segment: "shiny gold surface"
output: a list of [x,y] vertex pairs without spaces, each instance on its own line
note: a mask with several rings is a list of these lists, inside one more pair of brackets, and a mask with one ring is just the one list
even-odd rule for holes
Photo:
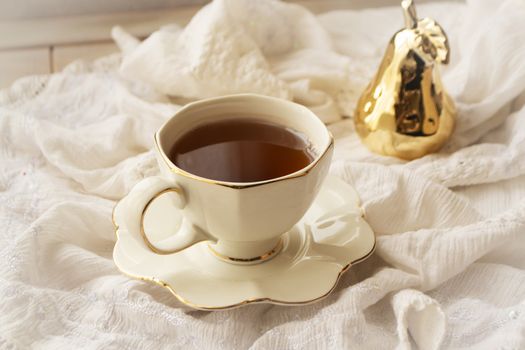
[[418,20],[413,0],[404,0],[402,4],[405,17],[405,28],[397,32],[390,41],[383,59],[375,76],[358,101],[355,116],[356,129],[364,144],[371,150],[378,153],[410,160],[439,150],[452,133],[456,114],[454,103],[443,88],[438,67],[439,63],[447,64],[449,60],[449,48],[447,36],[441,27],[434,20],[427,18]]
[[278,243],[269,251],[262,255],[250,258],[238,258],[232,257],[222,254],[218,252],[208,243],[208,247],[212,254],[218,258],[225,261],[230,262],[243,264],[241,263],[249,263],[262,262],[270,259],[274,257],[282,250],[283,246],[283,241],[281,237]]

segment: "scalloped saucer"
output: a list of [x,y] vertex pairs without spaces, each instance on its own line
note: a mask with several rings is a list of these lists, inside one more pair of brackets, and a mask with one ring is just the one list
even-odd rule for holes
[[[211,253],[207,242],[200,242],[177,253],[160,255],[150,250],[137,230],[131,230],[124,220],[129,204],[125,197],[116,205],[113,215],[117,236],[113,257],[118,268],[124,273],[132,277],[157,283],[167,288],[183,303],[194,308],[206,310],[228,309],[252,303],[270,303],[286,305],[299,305],[318,301],[331,293],[343,273],[352,265],[362,261],[372,254],[375,247],[375,236],[363,217],[357,193],[351,186],[334,176],[328,176],[312,206],[298,224],[283,236],[283,248],[273,259],[254,265],[236,265],[220,260]],[[161,240],[163,235],[175,233],[183,220],[181,212],[174,208],[169,193],[161,196],[147,209],[144,220],[144,231],[151,237]],[[174,213],[170,218],[160,215],[167,210]]]

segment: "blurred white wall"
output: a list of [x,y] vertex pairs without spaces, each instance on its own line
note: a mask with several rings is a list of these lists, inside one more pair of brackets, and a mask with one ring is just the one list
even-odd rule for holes
[[[155,10],[167,8],[173,8],[178,6],[199,5],[204,4],[212,0],[0,0],[0,20],[13,20],[30,18],[96,14],[103,13],[121,12],[147,10]],[[335,0],[338,2],[352,4],[349,7],[357,9],[369,7],[392,6],[400,5],[401,0]],[[415,0],[419,3],[433,1],[465,1],[463,0]],[[302,0],[305,1],[323,1],[321,0]]]
[[206,3],[210,0],[0,0],[0,20],[13,20],[26,18],[49,17],[103,13],[161,9],[187,5],[197,5]]

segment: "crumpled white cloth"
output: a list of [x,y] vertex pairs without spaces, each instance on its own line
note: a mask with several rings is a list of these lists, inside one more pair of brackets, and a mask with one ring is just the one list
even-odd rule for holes
[[350,87],[351,58],[335,52],[329,34],[315,16],[299,5],[270,1],[221,0],[214,1],[199,12],[183,30],[175,26],[169,26],[154,33],[141,43],[117,26],[113,31],[113,37],[124,53],[121,71],[123,76],[151,83],[156,89],[164,94],[189,98],[201,98],[243,92],[253,92],[288,99],[292,99],[309,107],[326,122],[338,121],[344,111],[339,109],[336,102],[338,95]]
[[[441,152],[408,163],[372,154],[361,145],[349,118],[329,125],[337,140],[332,171],[357,188],[362,200],[366,218],[378,236],[377,251],[370,259],[348,270],[331,296],[315,304],[298,307],[255,305],[224,312],[211,313],[186,309],[164,288],[128,278],[118,272],[111,258],[115,238],[111,218],[112,207],[138,180],[158,172],[152,150],[153,132],[179,108],[167,94],[195,98],[236,91],[250,91],[297,99],[296,84],[305,84],[305,97],[316,91],[342,114],[351,114],[353,103],[374,72],[389,38],[402,24],[400,8],[331,12],[315,17],[296,5],[267,1],[217,0],[198,14],[186,30],[162,30],[141,44],[117,29],[115,35],[125,52],[122,61],[118,54],[90,64],[78,61],[55,75],[23,78],[0,94],[0,348],[72,349],[162,349],[167,348],[274,349],[410,349],[520,349],[525,347],[525,141],[525,4],[517,0],[476,0],[466,4],[440,3],[418,6],[419,14],[436,18],[448,33],[452,47],[452,64],[443,70],[445,84],[456,101],[459,112],[457,127],[450,143]],[[163,68],[162,52],[150,52],[143,47],[159,47],[161,40],[173,40],[172,67],[161,84],[153,78]],[[230,52],[205,51],[208,42],[229,44]],[[319,81],[328,76],[345,77],[328,89]],[[275,25],[276,38],[269,38],[268,18],[279,19]],[[348,75],[339,76],[339,65],[326,64],[333,59],[342,62]],[[152,54],[158,67],[145,67]],[[259,84],[242,76],[260,76]]]

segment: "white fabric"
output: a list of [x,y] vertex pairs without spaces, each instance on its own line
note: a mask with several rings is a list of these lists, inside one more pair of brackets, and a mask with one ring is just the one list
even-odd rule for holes
[[[525,347],[525,202],[525,4],[517,0],[477,0],[464,4],[440,3],[418,6],[419,14],[435,17],[446,30],[452,45],[452,65],[444,70],[444,82],[459,106],[458,124],[452,140],[442,152],[409,163],[372,154],[361,145],[348,118],[330,126],[337,140],[332,172],[355,186],[361,197],[367,219],[379,237],[375,254],[367,261],[348,270],[331,296],[313,305],[297,307],[254,305],[230,311],[211,313],[186,309],[162,287],[131,279],[118,272],[110,257],[115,239],[111,219],[112,206],[140,179],[158,172],[151,149],[153,133],[177,108],[164,93],[194,98],[236,91],[252,91],[284,97],[298,96],[299,85],[303,89],[303,100],[331,101],[340,114],[350,114],[358,94],[374,72],[389,37],[402,24],[400,8],[332,12],[315,17],[295,5],[249,0],[218,0],[198,14],[188,28],[182,31],[172,28],[156,33],[142,44],[118,29],[113,33],[126,53],[119,74],[120,56],[112,56],[91,64],[77,61],[60,74],[24,78],[0,93],[0,244],[0,348],[77,349],[160,349],[168,348],[267,349],[385,349],[389,348],[454,349],[519,349]],[[155,51],[165,41],[171,53]]]
[[184,30],[172,26],[155,32],[140,45],[118,26],[113,31],[113,36],[125,54],[121,67],[122,75],[150,83],[159,91],[169,95],[191,98],[202,98],[231,93],[252,92],[294,100],[309,106],[326,122],[340,120],[340,112],[334,102],[340,92],[348,86],[350,65],[350,59],[333,51],[330,37],[316,18],[301,6],[273,1],[221,1],[213,2],[198,12]]

